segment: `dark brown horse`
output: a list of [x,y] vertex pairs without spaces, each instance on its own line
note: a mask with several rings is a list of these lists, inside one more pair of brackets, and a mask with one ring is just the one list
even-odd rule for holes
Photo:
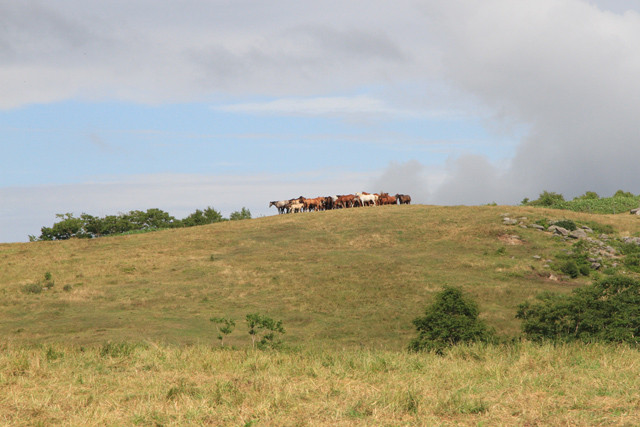
[[396,200],[397,198],[398,204],[410,204],[411,202],[411,197],[408,195],[400,194],[396,194],[395,196]]

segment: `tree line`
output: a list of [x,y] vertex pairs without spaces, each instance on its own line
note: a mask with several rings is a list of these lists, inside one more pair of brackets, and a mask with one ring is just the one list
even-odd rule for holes
[[56,214],[57,221],[50,227],[42,227],[40,236],[29,235],[29,241],[41,241],[64,240],[72,238],[94,238],[112,235],[150,231],[164,229],[189,227],[231,220],[251,219],[251,212],[245,206],[239,211],[232,212],[228,219],[223,217],[221,213],[212,207],[208,207],[203,210],[198,209],[183,219],[178,219],[161,209],[153,208],[146,211],[136,210],[124,213],[99,217],[84,213],[77,217],[70,213]]

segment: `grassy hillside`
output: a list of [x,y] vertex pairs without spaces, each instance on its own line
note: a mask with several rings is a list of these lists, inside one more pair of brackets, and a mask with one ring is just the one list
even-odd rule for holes
[[[0,335],[18,343],[71,343],[82,344],[146,340],[171,343],[209,343],[216,339],[210,316],[229,316],[239,323],[229,342],[241,348],[250,342],[243,319],[247,313],[260,312],[282,320],[287,331],[284,341],[293,346],[403,349],[414,334],[411,320],[421,314],[432,295],[444,284],[461,286],[479,302],[483,317],[502,334],[515,334],[519,327],[514,317],[516,305],[543,290],[568,291],[589,279],[551,281],[543,261],[568,248],[570,244],[535,230],[503,225],[501,214],[507,212],[513,217],[529,217],[528,221],[566,218],[612,225],[619,234],[628,235],[640,232],[640,223],[631,215],[593,215],[528,207],[445,207],[417,206],[392,206],[278,216],[136,235],[95,239],[0,245]],[[25,292],[26,285],[41,282],[48,271],[56,285],[38,294]]]
[[[540,345],[528,343],[458,346],[439,356],[428,353],[412,354],[404,350],[414,331],[411,323],[444,284],[461,286],[478,301],[484,318],[501,334],[515,335],[520,328],[514,316],[517,304],[543,290],[567,292],[591,279],[567,279],[550,270],[547,263],[574,249],[572,242],[534,229],[503,225],[503,213],[528,224],[565,218],[614,231],[617,236],[639,235],[638,217],[629,215],[598,215],[525,207],[464,207],[394,206],[269,217],[138,235],[84,240],[0,245],[0,424],[17,425],[608,425],[638,425],[640,352],[623,345],[581,344]],[[252,351],[243,316],[257,311],[283,321],[287,330],[285,351]],[[211,316],[232,316],[238,324],[229,341],[236,349],[218,347]],[[53,281],[51,289],[32,293]]]

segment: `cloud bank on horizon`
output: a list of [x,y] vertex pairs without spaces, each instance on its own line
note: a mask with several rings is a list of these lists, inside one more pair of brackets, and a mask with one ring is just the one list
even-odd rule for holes
[[412,193],[417,202],[443,204],[515,203],[548,189],[573,197],[590,190],[606,196],[619,189],[640,193],[634,162],[640,154],[636,114],[640,109],[640,1],[540,0],[532,3],[505,0],[397,1],[276,1],[114,1],[103,4],[70,0],[56,5],[40,0],[21,2],[0,1],[0,128],[5,136],[0,149],[0,241],[22,240],[53,222],[55,212],[104,214],[159,206],[178,217],[210,205],[227,212],[246,206],[255,214],[271,214],[266,207],[272,199],[370,190]]

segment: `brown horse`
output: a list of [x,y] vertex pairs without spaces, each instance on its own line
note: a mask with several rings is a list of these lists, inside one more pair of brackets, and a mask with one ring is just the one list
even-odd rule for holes
[[411,202],[411,197],[408,195],[400,194],[396,194],[395,197],[397,200],[399,204],[410,204]]

